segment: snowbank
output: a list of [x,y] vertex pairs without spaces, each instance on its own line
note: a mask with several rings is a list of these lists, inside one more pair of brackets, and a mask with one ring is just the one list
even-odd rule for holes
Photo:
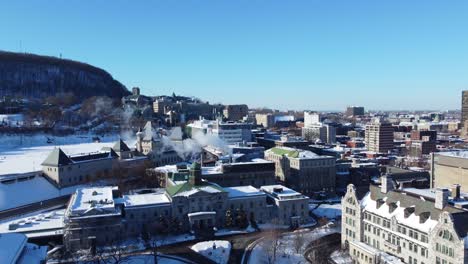
[[334,219],[341,218],[342,210],[341,204],[320,204],[316,209],[312,210],[312,213],[319,217],[325,217],[329,219]]

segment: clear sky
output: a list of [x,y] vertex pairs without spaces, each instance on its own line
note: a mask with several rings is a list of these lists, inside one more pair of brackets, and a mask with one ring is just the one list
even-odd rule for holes
[[342,110],[346,105],[362,105],[370,109],[460,109],[461,90],[468,89],[468,1],[403,1],[293,0],[229,0],[99,1],[33,1],[0,1],[0,49],[58,56],[86,62],[104,69],[129,88],[139,86],[144,93],[152,95],[176,93],[197,96],[210,102],[245,103],[252,107],[263,106],[286,109]]

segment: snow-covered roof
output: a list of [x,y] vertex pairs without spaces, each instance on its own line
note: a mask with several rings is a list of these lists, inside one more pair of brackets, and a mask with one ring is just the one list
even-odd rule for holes
[[300,199],[309,198],[302,194],[284,186],[280,185],[270,185],[266,186],[261,186],[261,190],[273,196],[277,199],[282,200],[296,199]]
[[57,231],[61,231],[64,226],[64,217],[65,209],[60,209],[58,210],[32,213],[24,216],[12,218],[7,219],[0,222],[0,233],[22,233],[29,237],[37,237],[49,233],[55,234]]
[[28,243],[27,243],[23,251],[23,253],[22,257],[18,263],[16,264],[40,264],[42,263],[46,260],[47,256],[47,251],[48,247],[46,246],[38,246],[34,244]]
[[207,215],[216,215],[216,212],[214,211],[202,211],[204,212],[198,212],[186,214],[188,215],[188,217],[198,216]]
[[468,159],[468,151],[450,151],[448,152],[440,152],[436,154],[442,156],[454,157],[466,159]]
[[229,193],[228,194],[228,198],[230,199],[249,198],[253,196],[265,196],[265,193],[252,186],[238,186],[236,187],[225,187],[224,190]]
[[161,193],[161,192],[157,193],[136,194],[132,195],[124,195],[123,198],[124,203],[125,207],[141,206],[156,205],[165,205],[170,204],[171,201],[170,201],[165,192]]
[[266,153],[273,153],[277,155],[285,155],[289,157],[289,158],[304,159],[316,159],[333,158],[330,156],[324,156],[318,155],[310,151],[309,151],[298,149],[287,147],[275,147],[266,151]]
[[0,263],[17,263],[21,257],[23,250],[26,245],[27,241],[27,237],[25,235],[18,233],[11,233],[9,234],[0,234]]
[[92,209],[96,209],[104,211],[111,212],[115,211],[115,206],[113,198],[113,190],[118,187],[108,186],[103,187],[95,187],[81,188],[77,189],[71,200],[69,207],[72,215],[80,215],[85,214]]

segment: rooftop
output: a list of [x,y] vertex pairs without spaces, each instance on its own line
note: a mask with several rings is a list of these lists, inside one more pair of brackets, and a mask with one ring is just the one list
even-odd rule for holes
[[295,191],[291,189],[281,185],[270,185],[266,186],[261,186],[261,190],[271,195],[280,200],[299,199],[307,198],[307,197],[298,192]]
[[191,195],[201,191],[210,193],[214,193],[225,192],[225,190],[219,186],[214,184],[212,184],[205,182],[199,185],[193,185],[188,182],[185,182],[185,183],[168,187],[167,189],[166,187],[166,191],[171,197],[178,196],[191,196]]
[[457,151],[441,152],[437,153],[437,155],[443,156],[454,157],[459,158],[468,159],[468,151],[459,150],[461,151]]
[[77,189],[70,203],[70,210],[72,214],[79,214],[77,215],[85,214],[92,209],[108,210],[114,210],[115,208],[113,197],[113,191],[118,187],[106,186],[104,187],[97,187],[81,188]]
[[138,206],[154,205],[163,204],[168,204],[171,202],[170,201],[163,189],[159,192],[140,194],[124,195],[122,199],[124,203],[125,207]]
[[265,151],[268,152],[266,153],[271,152],[277,155],[284,155],[290,158],[307,159],[313,159],[332,158],[329,156],[321,156],[309,151],[298,149],[287,147],[275,147]]
[[27,242],[27,238],[25,235],[18,233],[12,233],[8,234],[0,234],[0,263],[17,263],[21,256],[21,254]]
[[230,199],[243,198],[255,196],[261,196],[265,195],[265,193],[252,186],[238,186],[236,187],[227,187],[223,189],[227,192],[228,192],[228,196]]
[[[398,222],[426,233],[436,225],[439,220],[439,216],[442,211],[448,212],[452,214],[457,213],[465,213],[468,211],[449,205],[445,206],[443,210],[442,210],[435,208],[434,203],[435,193],[428,189],[422,190],[411,188],[406,188],[402,190],[394,190],[387,193],[382,193],[379,186],[370,185],[370,193],[362,199],[361,204],[366,210],[389,219],[395,217]],[[465,233],[462,237],[466,237],[466,231]],[[389,210],[391,206],[394,210]]]

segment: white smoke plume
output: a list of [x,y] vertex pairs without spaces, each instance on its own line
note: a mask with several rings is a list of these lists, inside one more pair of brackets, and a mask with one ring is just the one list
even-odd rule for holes
[[205,134],[201,132],[197,132],[190,138],[182,140],[177,140],[182,138],[182,132],[180,128],[177,129],[173,129],[169,135],[162,137],[162,142],[165,149],[172,149],[177,152],[180,157],[185,160],[190,159],[195,159],[200,156],[203,147],[208,146],[212,146],[221,150],[228,155],[231,151],[226,142],[225,142],[218,137],[217,136]]

